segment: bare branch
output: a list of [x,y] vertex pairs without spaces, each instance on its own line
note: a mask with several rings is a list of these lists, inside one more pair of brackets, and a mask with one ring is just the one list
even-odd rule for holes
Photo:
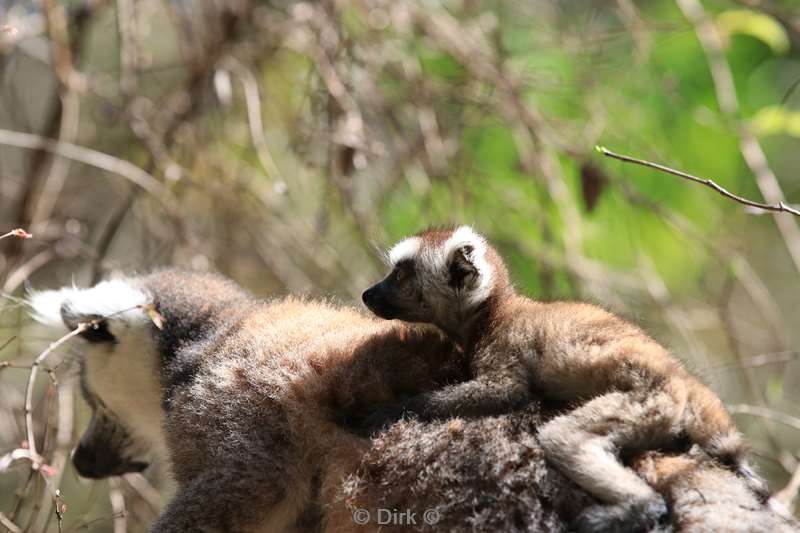
[[750,405],[748,404],[732,404],[726,406],[731,414],[744,414],[764,418],[775,421],[787,426],[791,427],[800,431],[800,418],[769,408]]
[[0,236],[0,240],[10,237],[16,237],[24,239],[29,239],[34,236],[23,229],[17,228],[6,233]]
[[137,45],[135,37],[136,29],[136,11],[132,0],[117,0],[117,23],[119,38],[120,71],[119,82],[120,93],[127,99],[133,99],[137,86]]
[[163,500],[161,495],[157,489],[153,487],[149,481],[141,473],[130,473],[122,475],[122,478],[142,499],[148,505],[156,516],[161,512],[163,505]]
[[22,533],[22,529],[21,529],[8,518],[4,513],[0,512],[0,523],[5,527],[12,533]]
[[799,463],[786,486],[775,494],[774,497],[788,508],[790,508],[793,501],[797,496],[800,491],[800,463]]
[[53,251],[49,249],[45,249],[26,261],[12,272],[8,276],[2,286],[2,293],[13,293],[31,274],[51,261],[55,255]]
[[127,533],[127,514],[124,496],[122,492],[120,478],[116,477],[111,477],[109,480],[109,497],[114,515],[113,527],[114,533]]
[[[676,0],[677,4],[687,19],[693,26],[706,58],[711,74],[720,110],[725,117],[735,122],[741,155],[754,175],[754,180],[765,200],[774,206],[784,205],[784,195],[776,176],[770,167],[764,150],[746,122],[742,120],[732,72],[725,55],[723,39],[713,20],[708,16],[699,0]],[[800,272],[800,227],[793,218],[779,217],[776,213],[773,218],[797,271]],[[768,209],[774,212],[787,211],[797,216],[798,212],[785,209]]]
[[[64,384],[60,384],[57,389],[58,399],[58,408],[56,436],[56,445],[52,457],[47,461],[51,471],[50,485],[55,489],[59,489],[65,470],[65,466],[70,454],[74,424],[74,396],[75,382],[69,381]],[[39,504],[42,511],[40,518],[34,530],[39,531],[44,531],[50,518],[51,506],[56,505],[56,516],[65,511],[63,504],[59,502],[61,497],[60,492],[57,498],[54,493],[50,495],[43,494]],[[53,371],[49,370],[52,376]]]
[[176,202],[172,192],[166,188],[154,177],[139,167],[125,160],[85,147],[44,137],[38,135],[4,129],[0,129],[0,144],[27,149],[43,150],[52,153],[122,176],[151,194],[157,201],[161,202],[170,213],[174,212]]
[[632,163],[650,168],[673,175],[704,185],[708,187],[725,197],[747,206],[767,211],[788,213],[800,217],[800,210],[790,206],[782,201],[776,204],[768,204],[747,199],[732,193],[712,180],[703,178],[653,162],[629,156],[616,153],[602,146],[596,146],[597,151],[606,156],[625,162]]
[[226,67],[236,74],[243,87],[247,112],[247,116],[251,139],[261,166],[271,180],[284,182],[279,169],[272,156],[266,140],[262,118],[261,102],[257,80],[251,71],[235,58],[231,57],[224,63]]
[[33,361],[26,388],[25,401],[25,408],[26,432],[32,467],[35,471],[41,464],[41,459],[37,452],[35,442],[32,412],[32,406],[33,390],[36,377],[39,367],[54,350],[72,338],[77,336],[91,327],[99,321],[96,320],[91,322],[81,323],[73,330],[56,341],[52,343]]
[[800,353],[790,350],[777,352],[758,354],[748,358],[743,358],[740,362],[715,365],[709,368],[716,370],[729,369],[734,369],[738,370],[746,368],[756,368],[776,364],[788,363],[796,360],[800,357]]

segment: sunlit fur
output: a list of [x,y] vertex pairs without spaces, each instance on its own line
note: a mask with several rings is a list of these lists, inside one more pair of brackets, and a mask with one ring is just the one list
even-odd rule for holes
[[[453,230],[428,230],[417,235],[416,255],[404,258],[408,274],[399,278],[394,274],[365,293],[365,301],[372,310],[391,309],[394,318],[435,323],[463,346],[469,358],[474,380],[411,398],[404,407],[424,418],[497,414],[527,402],[532,389],[552,400],[582,404],[547,423],[539,430],[539,440],[550,462],[603,502],[610,504],[585,513],[575,526],[584,530],[631,527],[627,521],[642,514],[624,511],[631,502],[642,502],[654,521],[667,510],[662,500],[648,484],[620,462],[619,454],[673,444],[684,436],[742,476],[761,497],[767,492],[762,480],[755,475],[745,459],[746,444],[719,400],[710,390],[692,377],[678,361],[637,327],[592,304],[567,302],[543,303],[518,295],[511,286],[505,265],[496,251],[470,229],[464,227]],[[462,285],[451,280],[450,260],[458,246],[467,247],[462,255],[472,266]]]
[[[134,436],[136,452],[148,449],[167,455],[178,490],[154,526],[153,532],[224,531],[290,531],[302,528],[297,524],[326,522],[319,515],[336,503],[343,478],[352,473],[370,442],[342,428],[347,419],[368,411],[368,406],[434,388],[463,374],[460,352],[436,329],[382,321],[325,302],[288,298],[265,302],[252,297],[231,282],[214,275],[168,270],[138,278],[129,278],[88,289],[73,288],[31,296],[35,316],[55,327],[59,314],[72,328],[73,323],[111,314],[107,326],[114,339],[86,341],[79,348],[90,392],[89,404],[110,414]],[[115,314],[143,303],[153,304],[164,321],[160,330],[141,309]]]
[[[489,295],[494,288],[495,267],[490,260],[491,250],[483,238],[468,226],[462,226],[456,229],[431,229],[403,240],[392,248],[389,253],[390,265],[393,269],[411,261],[417,274],[414,278],[413,294],[407,294],[411,301],[402,305],[409,315],[403,317],[409,321],[434,323],[452,335],[457,336],[458,332],[475,314],[475,310]],[[469,259],[481,274],[472,285],[455,289],[449,286],[447,268],[456,252],[463,252],[468,244]],[[499,272],[499,279],[505,279],[505,272]],[[400,296],[398,291],[395,296]]]
[[403,260],[411,258],[415,256],[419,249],[420,241],[421,240],[415,237],[411,237],[398,243],[389,251],[388,255],[389,261],[392,266],[396,265]]

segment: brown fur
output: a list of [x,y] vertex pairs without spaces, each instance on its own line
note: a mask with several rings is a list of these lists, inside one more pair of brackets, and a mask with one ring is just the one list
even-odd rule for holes
[[[324,303],[289,298],[265,304],[234,293],[211,278],[180,273],[161,273],[145,280],[145,288],[156,296],[158,310],[165,318],[165,366],[165,390],[171,391],[166,410],[165,428],[173,471],[179,486],[177,494],[152,530],[157,531],[285,531],[319,498],[330,498],[343,474],[337,466],[350,464],[368,448],[368,442],[338,427],[348,412],[364,411],[366,404],[388,400],[406,392],[429,389],[447,382],[458,370],[458,353],[437,331],[374,320],[352,310]],[[201,327],[212,330],[201,342],[186,342]],[[170,323],[180,338],[170,350]],[[184,360],[188,369],[170,369],[171,362]]]
[[[468,228],[421,233],[413,246],[401,245],[401,259],[386,279],[365,293],[364,301],[380,316],[437,324],[465,348],[474,380],[420,395],[405,402],[405,408],[425,418],[498,414],[525,403],[533,391],[547,399],[574,403],[578,406],[546,423],[537,434],[545,455],[571,479],[611,507],[591,509],[579,518],[575,526],[583,530],[644,529],[667,512],[661,497],[635,473],[621,464],[619,455],[672,445],[684,436],[742,475],[761,498],[767,490],[745,461],[746,445],[718,398],[692,376],[662,347],[637,327],[594,305],[569,302],[541,303],[517,294],[511,286],[505,265],[495,250]],[[652,514],[650,520],[641,520],[642,512]],[[480,290],[480,301],[472,297]]]
[[[436,527],[384,527],[381,531],[443,531],[460,532],[489,531],[546,533],[571,531],[570,520],[593,505],[594,500],[550,464],[536,438],[538,428],[557,413],[534,401],[523,409],[497,416],[462,418],[425,422],[415,419],[399,421],[376,436],[370,449],[354,467],[355,474],[342,487],[342,507],[368,509],[373,517],[379,509],[413,509],[420,518],[426,509],[436,509],[440,515]],[[683,453],[676,455],[646,452],[636,456],[630,466],[662,495],[670,505],[669,517],[652,532],[721,533],[787,533],[798,530],[798,524],[761,505],[741,479],[700,454]],[[349,514],[342,513],[339,520],[331,519],[329,526],[334,531],[371,531],[367,528],[354,528]]]
[[[86,367],[85,395],[103,402],[136,443],[154,431],[167,433],[149,445],[168,439],[174,472],[181,485],[154,531],[394,531],[406,529],[377,524],[355,525],[351,514],[355,508],[412,510],[420,517],[426,509],[438,509],[441,519],[436,531],[565,531],[568,519],[589,505],[592,499],[547,463],[536,439],[537,428],[554,413],[541,414],[535,401],[521,411],[496,416],[425,423],[412,420],[398,423],[372,440],[357,438],[346,427],[377,404],[469,379],[461,353],[432,328],[418,328],[367,318],[349,309],[312,301],[285,299],[264,303],[250,297],[233,284],[213,275],[166,270],[143,278],[129,278],[127,282],[148,292],[164,319],[164,330],[157,330],[144,315],[140,321],[118,315],[103,324],[103,338],[113,334],[118,342],[86,341],[81,359]],[[740,481],[728,476],[714,490],[727,491],[732,513],[745,523],[748,516],[776,525],[776,516],[750,509]],[[144,396],[155,387],[144,386],[148,372],[133,372],[138,367],[159,369],[163,411],[152,418],[155,428],[138,426],[148,417],[134,408],[160,403]],[[69,292],[67,302],[86,313],[99,303],[129,309],[126,303],[112,301],[117,293]],[[118,374],[113,399],[93,386],[109,378],[108,371]],[[687,476],[705,480],[706,463],[697,460],[675,483]],[[675,525],[702,506],[690,502],[672,512]],[[657,482],[651,481],[668,499],[671,484]],[[126,449],[114,440],[111,451],[126,457]],[[698,528],[703,518],[698,515],[686,523]]]

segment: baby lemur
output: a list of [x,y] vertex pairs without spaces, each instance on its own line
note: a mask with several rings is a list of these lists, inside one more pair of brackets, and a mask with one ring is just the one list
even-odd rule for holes
[[768,493],[765,485],[746,462],[746,445],[718,397],[693,377],[669,352],[635,326],[592,304],[568,302],[540,303],[519,294],[512,287],[506,267],[496,250],[470,227],[444,230],[430,229],[397,243],[388,254],[392,270],[387,277],[363,293],[363,300],[369,309],[382,318],[435,324],[462,346],[469,358],[473,380],[411,397],[401,408],[422,418],[498,414],[525,403],[532,392],[546,399],[564,402],[573,408],[547,422],[539,429],[538,438],[547,458],[565,474],[605,504],[590,508],[577,519],[576,528],[583,531],[628,531],[649,529],[668,512],[665,503],[650,485],[622,464],[620,457],[643,450],[661,448],[686,439],[742,476],[762,499]]

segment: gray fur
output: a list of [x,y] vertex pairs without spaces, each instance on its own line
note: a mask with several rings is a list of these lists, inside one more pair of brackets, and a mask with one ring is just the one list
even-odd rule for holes
[[[426,420],[456,416],[483,416],[503,413],[530,400],[532,389],[545,398],[578,406],[542,425],[537,437],[549,460],[577,484],[611,507],[604,509],[589,509],[574,524],[581,531],[613,530],[645,531],[665,516],[666,506],[661,495],[619,459],[621,455],[671,445],[686,437],[724,465],[732,467],[762,500],[769,496],[766,484],[755,474],[745,458],[746,444],[719,400],[664,349],[635,326],[595,306],[583,303],[540,303],[515,293],[502,258],[483,238],[468,227],[447,230],[426,230],[411,239],[415,246],[402,245],[390,275],[364,293],[363,301],[377,316],[437,325],[465,349],[474,376],[472,380],[412,397],[401,404],[408,411]],[[398,407],[388,406],[382,412],[398,411]]]
[[[216,276],[166,270],[143,278],[129,278],[126,283],[143,291],[165,320],[160,330],[144,312],[107,319],[108,332],[116,341],[86,339],[81,357],[90,405],[132,438],[108,440],[110,450],[136,452],[136,460],[145,460],[144,451],[167,454],[178,485],[176,496],[153,527],[153,531],[387,531],[384,525],[355,526],[351,516],[352,508],[438,509],[442,518],[437,531],[566,531],[568,520],[594,503],[592,498],[547,464],[536,440],[536,430],[554,411],[541,415],[536,402],[521,411],[460,421],[400,422],[370,440],[358,438],[347,428],[375,406],[407,396],[433,392],[469,378],[463,355],[432,328],[417,328],[367,318],[349,309],[312,301],[281,299],[267,303],[256,300],[231,283]],[[652,483],[665,498],[680,497],[697,484],[718,484],[717,493],[733,492],[725,504],[771,532],[792,530],[772,513],[755,509],[750,495],[736,478],[717,479],[725,474],[702,460],[692,460],[680,477],[658,467],[665,461],[656,457],[649,468]],[[693,528],[702,527],[702,501],[674,507],[671,524],[691,515]],[[86,315],[94,315],[94,298],[111,298],[97,290],[79,306]],[[104,422],[86,433],[99,437],[118,430]],[[68,298],[83,298],[78,288]]]

